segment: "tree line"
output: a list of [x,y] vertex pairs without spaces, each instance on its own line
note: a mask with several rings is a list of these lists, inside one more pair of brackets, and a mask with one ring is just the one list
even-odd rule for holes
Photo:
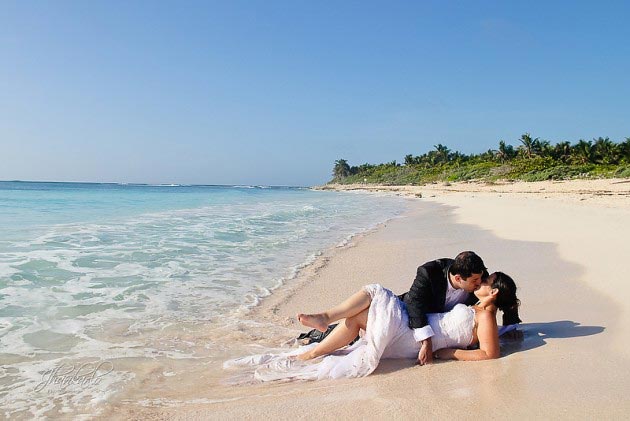
[[497,149],[490,149],[483,153],[467,155],[441,144],[435,145],[433,150],[420,155],[406,155],[402,164],[395,161],[382,164],[366,164],[352,167],[345,158],[336,160],[333,169],[333,182],[380,182],[391,183],[404,182],[409,183],[439,180],[459,181],[474,178],[507,178],[531,180],[562,178],[572,178],[578,176],[630,176],[630,137],[616,144],[607,137],[598,137],[589,142],[581,139],[574,143],[563,141],[553,144],[546,140],[532,137],[528,132],[521,136],[517,148],[500,139]]

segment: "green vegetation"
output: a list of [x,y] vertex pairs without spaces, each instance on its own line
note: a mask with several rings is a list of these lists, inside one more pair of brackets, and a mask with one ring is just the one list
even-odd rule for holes
[[403,164],[394,161],[382,164],[365,164],[351,167],[345,159],[335,161],[331,183],[372,183],[390,185],[422,184],[437,181],[466,181],[471,180],[494,181],[502,179],[529,181],[556,180],[580,178],[630,178],[630,137],[619,143],[600,137],[591,141],[580,140],[574,144],[564,141],[552,145],[549,141],[532,138],[529,133],[524,133],[519,140],[520,144],[516,148],[500,140],[497,150],[489,150],[480,154],[466,155],[440,144],[434,146],[435,149],[419,156],[405,155]]

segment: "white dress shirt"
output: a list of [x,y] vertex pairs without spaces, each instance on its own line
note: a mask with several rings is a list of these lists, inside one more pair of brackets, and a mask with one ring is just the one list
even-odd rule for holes
[[[456,304],[463,303],[467,300],[469,296],[468,292],[462,289],[455,289],[451,284],[450,280],[447,280],[447,288],[445,301],[444,312],[447,312],[453,309]],[[434,335],[434,331],[428,323],[425,327],[419,328],[414,329],[414,336],[415,340],[419,342],[424,340]]]

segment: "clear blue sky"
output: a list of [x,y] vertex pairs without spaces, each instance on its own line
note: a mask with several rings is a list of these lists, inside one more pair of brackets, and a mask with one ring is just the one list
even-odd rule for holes
[[0,179],[235,184],[311,185],[328,181],[334,160],[343,157],[353,164],[401,161],[406,153],[422,154],[440,143],[469,154],[495,148],[501,138],[516,146],[518,137],[526,131],[553,142],[606,135],[617,142],[630,135],[630,6],[628,2],[562,1],[431,2],[425,1],[202,1],[198,2],[56,1],[2,1],[0,5]]

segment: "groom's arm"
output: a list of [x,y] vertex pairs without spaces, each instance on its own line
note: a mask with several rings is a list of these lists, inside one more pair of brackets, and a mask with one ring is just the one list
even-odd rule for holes
[[434,333],[431,327],[428,323],[427,314],[429,310],[433,292],[428,272],[423,266],[419,266],[416,277],[409,291],[405,296],[404,299],[409,317],[409,327],[414,330],[414,336],[417,341],[421,343],[418,359],[419,364],[422,365],[431,363],[433,359],[431,337]]
[[431,284],[427,270],[422,266],[417,268],[417,273],[409,292],[405,295],[404,299],[409,317],[409,326],[412,330],[428,326],[428,321],[427,316],[431,302],[433,293]]

